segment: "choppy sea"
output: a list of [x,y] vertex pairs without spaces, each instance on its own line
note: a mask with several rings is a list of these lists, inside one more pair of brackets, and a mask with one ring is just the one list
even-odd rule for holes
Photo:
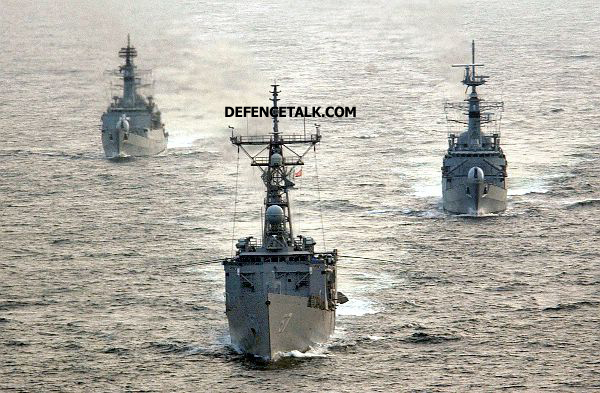
[[[600,3],[594,0],[421,1],[221,2],[185,1],[21,1],[1,0],[0,9],[0,391],[181,391],[442,392],[473,391],[588,392],[600,390],[600,112]],[[260,233],[261,183],[257,172],[239,155],[229,142],[229,124],[241,133],[268,133],[269,120],[224,118],[224,106],[267,105],[272,80],[280,84],[282,104],[302,106],[357,106],[357,119],[319,119],[324,142],[310,154],[293,198],[296,230],[345,255],[379,259],[340,258],[338,286],[351,300],[339,308],[336,333],[329,342],[305,354],[293,352],[271,365],[259,364],[235,352],[230,346],[224,309],[224,275],[220,263],[200,263],[231,255],[231,238]],[[449,65],[469,61],[471,39],[491,81],[479,90],[483,98],[503,100],[502,145],[509,161],[509,207],[505,213],[479,218],[448,215],[441,210],[440,167],[447,141],[443,102],[463,99],[462,72]],[[99,131],[100,117],[111,99],[104,70],[116,67],[128,32],[139,53],[137,66],[153,70],[155,98],[171,136],[168,151],[157,157],[110,161],[104,158]],[[290,118],[280,124],[283,132],[303,133],[303,121]]]

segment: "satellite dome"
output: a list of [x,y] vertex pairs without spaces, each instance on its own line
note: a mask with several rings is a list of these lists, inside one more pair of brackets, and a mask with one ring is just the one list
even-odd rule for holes
[[271,155],[270,162],[270,166],[274,167],[279,166],[281,166],[283,162],[283,158],[280,154],[276,153],[275,153]]
[[118,129],[125,130],[123,131],[128,132],[130,127],[129,125],[128,118],[123,114],[119,119],[117,122],[116,127]]
[[477,182],[483,182],[484,180],[484,173],[482,169],[478,167],[473,167],[469,170],[468,174],[468,178],[470,181]]
[[282,208],[280,206],[276,205],[270,205],[266,210],[266,215],[267,221],[271,224],[279,224],[283,223],[284,219],[284,212]]

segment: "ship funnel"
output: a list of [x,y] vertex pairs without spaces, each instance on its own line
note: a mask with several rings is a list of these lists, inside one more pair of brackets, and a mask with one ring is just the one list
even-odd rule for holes
[[480,183],[484,182],[484,173],[482,169],[478,167],[471,167],[468,173],[468,181],[472,183]]

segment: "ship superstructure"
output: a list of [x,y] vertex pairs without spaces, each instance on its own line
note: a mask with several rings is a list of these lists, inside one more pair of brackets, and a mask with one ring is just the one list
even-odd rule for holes
[[[315,135],[283,135],[279,130],[277,116],[272,116],[273,130],[271,134],[262,136],[241,136],[232,134],[230,141],[249,157],[252,165],[260,169],[266,189],[264,204],[265,211],[262,238],[247,237],[237,240],[235,256],[224,261],[226,292],[226,311],[231,339],[233,346],[245,353],[271,360],[281,353],[293,351],[305,351],[315,344],[325,342],[334,331],[337,304],[347,300],[336,288],[336,265],[338,258],[337,250],[326,252],[315,252],[316,240],[307,236],[294,236],[289,194],[290,189],[294,187],[294,172],[296,167],[304,164],[303,157],[321,141],[321,135],[318,126]],[[273,108],[277,108],[279,92],[275,83],[272,93]],[[255,154],[249,150],[259,150]]]
[[[448,138],[448,149],[443,161],[442,176],[443,205],[445,210],[453,213],[479,215],[504,211],[507,205],[507,160],[500,146],[499,120],[503,109],[503,102],[484,101],[477,93],[477,87],[486,83],[487,76],[477,75],[476,68],[484,65],[475,63],[475,44],[473,40],[472,45],[472,64],[453,65],[453,67],[465,67],[465,76],[463,82],[467,87],[468,98],[458,103],[446,103],[445,109],[448,122],[467,128],[459,134],[450,131]],[[493,130],[490,135],[482,130],[483,125]]]
[[137,55],[137,50],[131,46],[129,34],[127,40],[127,47],[121,48],[119,55],[126,63],[110,74],[117,77],[122,85],[122,96],[114,95],[111,103],[106,111],[102,116],[102,141],[105,154],[108,158],[114,158],[128,156],[143,156],[156,155],[166,149],[168,136],[161,119],[161,114],[151,95],[144,97],[141,93],[142,88],[149,87],[142,82],[140,75],[150,72],[138,70],[134,63],[134,59]]

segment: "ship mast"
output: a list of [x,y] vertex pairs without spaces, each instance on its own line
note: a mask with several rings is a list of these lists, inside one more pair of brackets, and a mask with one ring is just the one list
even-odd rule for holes
[[[261,177],[266,187],[266,196],[264,202],[266,215],[264,219],[263,234],[263,246],[272,251],[285,249],[294,245],[292,218],[290,206],[289,191],[295,185],[292,180],[294,172],[296,166],[304,165],[303,158],[310,149],[320,142],[321,136],[318,128],[316,134],[306,135],[283,135],[279,133],[277,111],[280,91],[276,88],[280,85],[273,84],[272,99],[273,105],[271,113],[273,128],[271,135],[255,136],[234,136],[232,130],[231,142],[244,152],[251,160],[251,165],[259,167],[262,173]],[[291,149],[288,145],[308,145],[303,153],[298,153]],[[244,146],[264,146],[257,154],[251,154]],[[282,214],[281,219],[273,219],[273,214]],[[267,152],[268,156],[263,155]]]
[[471,87],[471,91],[466,100],[468,103],[468,125],[469,145],[478,147],[482,145],[480,100],[475,87],[485,84],[488,76],[476,75],[476,67],[481,67],[485,65],[475,63],[475,43],[473,39],[472,44],[472,62],[469,64],[456,64],[451,67],[465,67],[465,76],[462,82],[467,86],[467,90]]
[[123,47],[119,52],[119,57],[125,59],[125,64],[119,67],[119,70],[123,77],[123,102],[122,106],[127,107],[135,106],[136,96],[135,66],[133,63],[133,58],[137,57],[137,50],[130,43],[130,36],[128,33],[127,40],[127,47]]
[[[273,113],[277,113],[278,109],[277,110],[278,106],[277,104],[279,100],[278,95],[279,91],[277,91],[277,87],[280,85],[274,84],[270,86],[274,87],[272,93],[273,97],[269,100],[273,102]],[[278,116],[272,116],[273,124],[273,134],[276,140],[279,138],[278,120]]]

